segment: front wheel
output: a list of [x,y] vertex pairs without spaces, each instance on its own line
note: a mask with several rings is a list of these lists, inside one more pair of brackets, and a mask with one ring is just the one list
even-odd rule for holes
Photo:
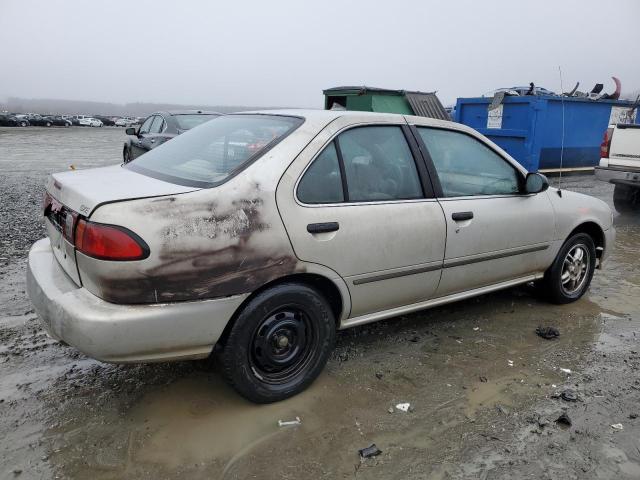
[[594,273],[596,262],[596,250],[593,240],[588,234],[578,233],[569,238],[561,248],[553,264],[546,272],[541,284],[549,300],[554,303],[561,304],[571,303],[581,298],[588,288]]
[[249,400],[258,403],[270,403],[288,398],[306,389],[324,368],[335,343],[335,317],[326,299],[313,288],[300,284],[287,283],[270,288],[259,294],[243,308],[217,354],[225,379],[236,391]]

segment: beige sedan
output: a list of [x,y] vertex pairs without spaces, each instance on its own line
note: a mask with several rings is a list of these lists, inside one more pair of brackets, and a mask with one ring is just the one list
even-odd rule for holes
[[226,379],[245,397],[257,402],[278,401],[305,389],[323,369],[334,343],[336,330],[403,314],[532,281],[538,282],[551,301],[565,303],[579,299],[586,291],[596,268],[602,265],[614,240],[610,207],[593,197],[550,188],[544,175],[527,172],[504,151],[473,130],[459,124],[408,116],[354,112],[291,110],[228,115],[209,121],[125,165],[55,174],[49,178],[43,212],[49,237],[34,244],[28,259],[28,293],[51,336],[72,345],[88,355],[109,362],[136,362],[199,358],[216,354]]

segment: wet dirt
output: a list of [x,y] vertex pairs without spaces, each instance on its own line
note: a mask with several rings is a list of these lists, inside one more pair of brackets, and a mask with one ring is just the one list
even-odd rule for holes
[[[558,306],[545,303],[527,286],[340,332],[336,349],[322,376],[303,394],[278,404],[255,406],[237,396],[205,362],[121,366],[100,363],[47,338],[25,294],[25,257],[31,243],[44,235],[38,215],[44,176],[74,163],[78,168],[119,163],[124,132],[120,129],[29,129],[0,129],[0,221],[0,478],[149,479],[163,478],[288,479],[311,478],[417,479],[508,478],[640,478],[640,349],[637,336],[640,319],[640,217],[616,216],[617,238],[614,253],[603,270],[597,271],[588,295],[572,305]],[[612,188],[588,175],[563,178],[564,188],[593,195],[611,204]],[[556,327],[561,335],[551,342],[537,336],[535,330],[539,325]],[[361,461],[357,451],[374,443],[383,453]],[[563,401],[558,394],[570,388],[579,396],[576,402]],[[573,423],[568,429],[553,422],[564,411]],[[278,420],[290,420],[300,417],[301,425],[278,427]],[[403,401],[412,405],[407,413],[394,407]],[[621,422],[623,430],[610,427]]]

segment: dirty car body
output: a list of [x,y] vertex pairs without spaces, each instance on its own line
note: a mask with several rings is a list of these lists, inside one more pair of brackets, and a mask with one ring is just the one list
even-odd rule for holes
[[[105,168],[54,174],[49,178],[43,213],[49,237],[36,243],[29,254],[28,292],[50,335],[100,360],[112,362],[157,361],[208,357],[217,345],[223,351],[224,374],[243,395],[255,401],[276,401],[304,389],[322,369],[333,341],[333,331],[533,281],[545,281],[557,268],[577,300],[588,286],[593,266],[602,264],[613,242],[612,216],[607,204],[587,196],[548,189],[544,177],[527,172],[501,149],[470,128],[455,123],[410,116],[348,112],[295,110],[259,112],[218,117],[129,163]],[[460,170],[460,158],[486,157],[489,173]],[[131,257],[110,257],[109,249],[122,250],[119,238],[137,252]]]

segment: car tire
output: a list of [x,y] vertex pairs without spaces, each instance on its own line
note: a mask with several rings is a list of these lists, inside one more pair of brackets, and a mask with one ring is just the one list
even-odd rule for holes
[[46,122],[45,125],[46,127],[50,127],[52,126],[51,122]]
[[28,126],[27,125],[27,123],[23,121],[22,120],[19,124],[19,126],[24,127]]
[[585,233],[578,233],[569,238],[560,249],[553,264],[545,273],[540,285],[548,300],[557,304],[567,304],[580,299],[589,287],[596,267],[596,249],[592,237]]
[[326,299],[315,289],[303,284],[285,283],[270,288],[258,294],[243,307],[222,344],[216,351],[216,357],[221,366],[224,379],[241,395],[254,403],[271,403],[293,396],[307,388],[317,377],[323,369],[335,344],[336,324],[334,315]]
[[615,209],[621,214],[634,212],[640,204],[640,189],[635,188],[628,185],[620,184],[616,184],[614,187],[613,200]]

